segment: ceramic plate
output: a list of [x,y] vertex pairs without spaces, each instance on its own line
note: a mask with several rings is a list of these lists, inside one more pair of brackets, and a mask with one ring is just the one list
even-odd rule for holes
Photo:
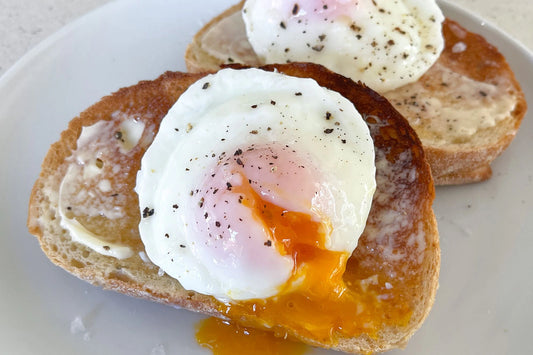
[[[233,1],[178,2],[167,0],[111,2],[61,30],[25,56],[0,79],[0,167],[0,200],[4,204],[0,218],[0,352],[14,354],[147,354],[164,351],[168,354],[208,354],[194,340],[194,324],[201,319],[200,315],[98,289],[77,279],[50,263],[25,227],[28,198],[48,146],[57,140],[70,119],[104,95],[143,79],[153,79],[166,70],[185,70],[183,56],[186,45],[201,25],[230,5]],[[533,316],[533,282],[531,278],[533,267],[533,166],[530,155],[533,150],[533,116],[528,114],[516,139],[494,166],[494,176],[490,181],[466,186],[438,188],[435,205],[441,237],[442,259],[440,286],[435,305],[426,322],[407,347],[407,354],[518,354],[533,353],[530,340]],[[520,81],[529,101],[533,104],[533,60],[531,54],[503,33],[460,9],[441,2],[445,14],[471,30],[481,33],[504,53]],[[329,353],[316,349],[315,354]]]

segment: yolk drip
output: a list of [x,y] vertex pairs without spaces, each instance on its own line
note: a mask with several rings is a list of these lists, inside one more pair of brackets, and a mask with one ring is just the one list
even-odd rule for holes
[[[256,220],[264,225],[266,230],[270,231],[270,236],[272,240],[272,246],[277,248],[280,255],[288,255],[292,257],[294,264],[293,275],[279,294],[284,294],[294,289],[296,283],[312,294],[325,296],[324,291],[327,293],[333,290],[337,293],[341,293],[345,289],[342,279],[347,258],[346,253],[331,251],[325,248],[326,237],[331,231],[330,223],[323,221],[314,221],[312,216],[306,213],[290,211],[262,199],[260,196],[244,178],[245,184],[235,187],[235,192],[244,196],[242,203],[253,211],[253,215]],[[329,284],[332,289],[325,289],[323,284]]]
[[[243,197],[242,203],[252,210],[254,217],[270,231],[272,246],[277,248],[281,255],[290,255],[295,262],[292,277],[278,294],[272,298],[226,303],[220,305],[220,311],[232,319],[255,318],[260,320],[259,326],[266,324],[270,326],[277,337],[284,337],[288,334],[285,329],[295,329],[299,335],[315,339],[325,343],[334,344],[339,333],[351,336],[363,333],[373,336],[377,336],[376,329],[382,328],[382,315],[393,318],[396,325],[408,324],[411,312],[407,304],[392,304],[379,298],[379,290],[373,290],[360,283],[354,284],[342,280],[349,254],[345,252],[332,251],[325,248],[326,238],[331,229],[327,222],[317,222],[309,214],[288,211],[263,199],[248,183],[238,186],[234,186],[234,191]],[[248,326],[255,326],[254,322],[250,320]]]
[[215,318],[207,318],[197,325],[196,337],[197,341],[201,346],[212,350],[214,355],[232,355],[241,353],[245,353],[251,355],[300,355],[306,352],[307,346],[301,343],[291,341],[276,337],[270,332],[244,327]]

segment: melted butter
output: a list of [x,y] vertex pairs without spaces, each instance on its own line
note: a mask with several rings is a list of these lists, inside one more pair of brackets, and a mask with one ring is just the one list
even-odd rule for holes
[[306,345],[281,338],[275,337],[272,333],[255,329],[238,326],[238,325],[215,318],[208,318],[197,324],[196,338],[199,344],[203,347],[210,349],[214,355],[232,355],[242,353],[244,348],[246,354],[253,355],[271,355],[275,354],[284,355],[299,355],[303,354],[309,349]]
[[[477,81],[455,72],[445,67],[441,63],[436,63],[421,80],[386,93],[384,95],[395,107],[401,113],[405,116],[422,139],[430,139],[433,144],[463,143],[479,131],[496,126],[502,120],[509,116],[515,107],[516,100],[514,95],[508,93],[508,86],[503,82],[486,83]],[[441,88],[445,86],[445,91]]]
[[122,122],[119,127],[119,131],[115,132],[116,138],[120,146],[121,153],[126,154],[134,148],[139,142],[142,136],[145,126],[143,122],[135,119],[127,119]]
[[122,170],[122,166],[129,168],[130,164],[124,162],[134,157],[130,153],[140,142],[145,127],[144,123],[129,117],[116,117],[114,121],[100,121],[90,126],[84,127],[77,141],[77,147],[68,161],[69,167],[61,182],[58,198],[58,212],[61,219],[60,223],[62,227],[69,231],[72,240],[85,246],[103,255],[124,259],[133,256],[139,242],[127,238],[128,233],[115,233],[114,230],[127,230],[134,227],[135,223],[128,225],[128,219],[123,217],[129,215],[127,194],[123,190],[131,185],[122,180],[130,178]]
[[131,257],[133,254],[133,250],[129,247],[113,243],[109,243],[103,240],[102,237],[97,235],[86,228],[78,221],[74,217],[72,218],[67,217],[62,202],[62,198],[64,186],[72,179],[74,169],[72,165],[67,172],[64,179],[61,184],[59,192],[59,201],[58,206],[59,214],[61,218],[60,225],[68,231],[73,241],[80,243],[103,255],[114,257],[118,259],[123,259]]

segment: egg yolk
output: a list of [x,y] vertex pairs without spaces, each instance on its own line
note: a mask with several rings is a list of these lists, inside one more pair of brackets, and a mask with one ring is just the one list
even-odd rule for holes
[[253,355],[300,355],[305,353],[308,347],[304,344],[276,337],[272,333],[251,328],[244,327],[216,318],[208,318],[198,323],[196,334],[196,339],[201,346],[210,349],[216,355],[232,355],[242,353],[244,348],[246,354]]
[[[320,221],[314,221],[311,215],[300,212],[289,211],[263,199],[252,187],[245,178],[244,183],[234,188],[234,192],[244,196],[242,204],[251,210],[256,222],[264,225],[265,229],[269,231],[272,239],[272,244],[282,256],[288,255],[292,258],[294,265],[292,276],[286,284],[279,290],[278,295],[293,292],[296,288],[316,296],[324,297],[329,292],[333,291],[340,294],[344,291],[345,287],[342,281],[342,276],[348,255],[344,252],[331,251],[325,248],[326,238],[331,229],[328,222]],[[333,289],[327,289],[323,287],[325,283],[331,285]]]

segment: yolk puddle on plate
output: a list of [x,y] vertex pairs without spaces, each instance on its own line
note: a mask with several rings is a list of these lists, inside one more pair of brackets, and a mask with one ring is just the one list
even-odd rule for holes
[[197,324],[196,337],[198,344],[211,350],[214,355],[233,355],[237,354],[262,355],[300,355],[305,353],[308,348],[306,345],[281,338],[275,337],[273,333],[244,327],[216,318],[207,318]]

